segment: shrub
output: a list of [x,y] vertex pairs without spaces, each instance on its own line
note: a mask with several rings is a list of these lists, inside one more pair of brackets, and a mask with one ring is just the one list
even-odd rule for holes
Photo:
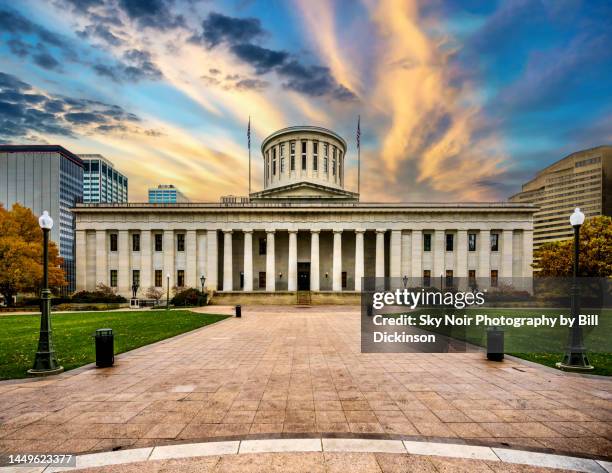
[[82,291],[75,293],[72,297],[72,302],[83,303],[122,303],[128,301],[122,296],[117,294],[109,287],[103,284],[99,284],[96,289],[96,291]]
[[194,288],[188,288],[179,292],[171,299],[171,303],[175,306],[179,306],[200,305],[206,296],[206,294]]

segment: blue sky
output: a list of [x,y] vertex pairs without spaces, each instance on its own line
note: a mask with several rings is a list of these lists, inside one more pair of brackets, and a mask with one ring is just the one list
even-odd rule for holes
[[541,168],[574,151],[612,142],[612,25],[612,2],[593,0],[517,0],[497,1],[335,0],[206,1],[190,0],[0,0],[0,143],[58,143],[76,153],[102,153],[130,178],[130,199],[144,200],[148,185],[175,183],[193,200],[216,200],[223,194],[245,195],[248,187],[246,137],[246,123],[251,115],[255,191],[261,183],[262,166],[259,145],[265,136],[284,126],[308,124],[329,127],[349,141],[347,187],[356,187],[355,125],[360,114],[362,125],[362,199],[373,201],[487,201],[505,199]]

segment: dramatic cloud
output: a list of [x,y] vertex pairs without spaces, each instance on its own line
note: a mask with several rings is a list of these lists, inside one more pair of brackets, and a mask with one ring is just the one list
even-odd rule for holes
[[231,46],[231,50],[238,58],[254,67],[257,74],[265,74],[274,68],[283,64],[289,56],[289,54],[283,51],[276,51],[261,47],[256,45],[244,43]]
[[260,20],[256,18],[235,18],[213,12],[202,22],[203,31],[201,35],[194,35],[190,40],[203,42],[209,48],[216,46],[222,42],[226,42],[232,44],[246,43],[264,35]]
[[94,65],[93,68],[98,75],[109,78],[118,83],[127,81],[136,82],[143,80],[158,80],[162,78],[162,73],[156,65],[152,61],[151,54],[146,51],[133,49],[126,51],[123,55],[124,62],[119,62],[115,64],[103,64],[99,63]]
[[163,30],[179,27],[185,25],[185,18],[181,15],[176,15],[172,13],[173,9],[172,7],[174,2],[163,0],[119,0],[119,5],[131,19],[144,27],[155,28]]
[[135,114],[127,112],[120,106],[97,101],[51,94],[36,90],[30,85],[10,74],[0,72],[0,141],[11,142],[17,139],[31,136],[35,133],[73,137],[94,132],[109,133],[119,131],[125,133],[144,133],[147,131],[134,124],[141,120]]

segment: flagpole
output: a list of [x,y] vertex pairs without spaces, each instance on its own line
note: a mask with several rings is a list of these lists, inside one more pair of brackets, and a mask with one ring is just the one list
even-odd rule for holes
[[357,139],[358,162],[358,192],[356,193],[360,194],[360,162],[361,164],[360,155],[360,115],[358,118]]
[[249,166],[248,170],[249,174],[249,197],[250,199],[251,189],[251,150],[250,129],[250,117],[249,115],[248,128],[248,152]]

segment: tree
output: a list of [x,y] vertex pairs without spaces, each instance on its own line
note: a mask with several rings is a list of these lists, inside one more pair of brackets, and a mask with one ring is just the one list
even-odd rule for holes
[[[11,306],[14,295],[24,292],[36,292],[40,287],[43,274],[43,236],[36,217],[30,209],[18,204],[14,204],[11,210],[6,210],[0,203],[0,292],[4,297],[7,304]],[[50,241],[49,248],[49,287],[56,288],[67,285],[63,269],[61,267],[63,260],[60,258],[56,244]]]
[[162,289],[158,288],[152,286],[147,289],[146,294],[145,294],[148,299],[153,299],[157,301],[158,302],[162,297],[164,293]]
[[[612,218],[607,216],[598,216],[587,219],[580,229],[580,261],[579,276],[588,277],[612,277]],[[573,258],[574,244],[573,239],[554,242],[544,244],[534,252],[534,257],[537,261],[538,276],[568,277],[572,275],[573,269]]]

